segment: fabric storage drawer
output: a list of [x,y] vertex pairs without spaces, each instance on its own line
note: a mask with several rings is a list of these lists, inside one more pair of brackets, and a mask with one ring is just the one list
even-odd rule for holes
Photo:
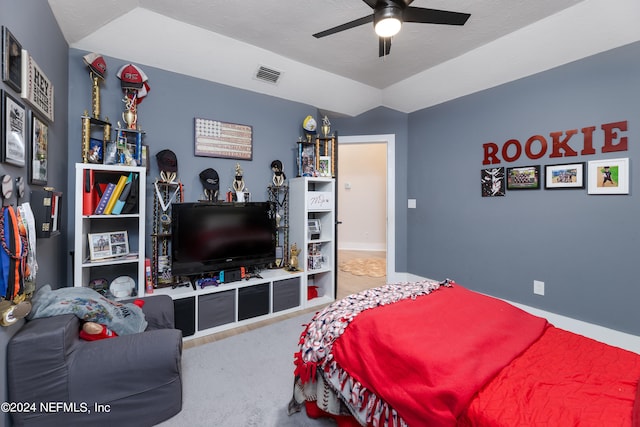
[[238,320],[243,320],[259,316],[269,314],[269,300],[270,298],[269,283],[259,284],[259,285],[244,287],[238,289]]
[[300,305],[300,277],[287,279],[273,282],[273,312],[276,312],[296,307]]
[[234,322],[235,320],[235,290],[227,290],[229,291],[218,292],[198,297],[198,330],[202,330]]

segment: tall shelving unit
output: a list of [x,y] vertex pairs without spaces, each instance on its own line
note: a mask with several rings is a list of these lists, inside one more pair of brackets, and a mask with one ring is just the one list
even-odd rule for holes
[[335,179],[327,177],[298,177],[290,180],[290,227],[289,240],[292,247],[294,243],[300,249],[299,260],[299,269],[303,272],[302,277],[303,287],[306,291],[305,296],[305,307],[312,307],[328,303],[335,299],[335,250],[336,246],[335,237]]
[[[76,167],[75,180],[75,217],[74,256],[73,263],[74,279],[73,284],[77,287],[88,287],[90,282],[95,279],[104,279],[109,282],[118,277],[126,275],[132,278],[135,282],[135,296],[144,296],[145,286],[145,212],[146,168],[135,166],[119,166],[85,163],[77,163]],[[95,183],[99,180],[107,180],[115,183],[121,175],[132,173],[138,174],[138,206],[136,212],[128,214],[106,215],[83,214],[83,197],[86,190],[92,191],[87,186],[88,173],[92,173]],[[98,261],[91,261],[89,255],[88,233],[103,233],[127,230],[130,256],[108,258]]]
[[276,186],[272,185],[268,187],[268,199],[273,205],[275,211],[276,221],[276,234],[277,250],[276,257],[279,263],[278,268],[287,266],[289,263],[289,189],[288,185]]
[[170,248],[172,235],[170,222],[171,216],[171,204],[182,202],[183,200],[182,184],[178,182],[172,182],[156,181],[154,184],[154,204],[152,234],[152,254],[151,265],[152,279],[154,288],[170,286],[174,284],[175,280],[170,271]]

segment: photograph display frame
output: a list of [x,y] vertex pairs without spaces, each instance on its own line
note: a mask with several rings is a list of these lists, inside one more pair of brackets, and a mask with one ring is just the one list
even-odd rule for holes
[[2,30],[2,80],[10,87],[18,93],[21,93],[22,87],[22,46],[7,27],[3,25]]
[[481,193],[482,197],[504,197],[506,189],[506,178],[505,167],[497,167],[495,168],[481,169]]
[[125,256],[129,254],[129,249],[128,234],[126,230],[120,231],[96,233],[88,233],[87,237],[89,246],[90,260],[94,261]]
[[26,165],[26,151],[27,111],[24,105],[6,91],[2,91],[2,161],[16,166],[23,167]]
[[243,160],[252,160],[253,148],[253,126],[202,118],[194,118],[194,131],[195,137],[194,152],[195,156],[221,158]]
[[585,189],[585,162],[577,162],[575,163],[571,163],[548,165],[545,166],[545,189]]
[[535,190],[541,188],[541,170],[540,165],[529,165],[531,166],[511,167],[507,168],[506,173],[507,190]]
[[[614,159],[593,160],[588,162],[588,194],[610,194],[614,195],[629,194],[629,158],[618,158]],[[607,185],[608,182],[614,183],[611,186]]]
[[316,176],[316,144],[312,142],[298,142],[298,176],[302,176],[311,177]]
[[44,121],[36,114],[32,112],[31,115],[31,166],[30,183],[36,185],[47,185],[48,179],[48,140],[49,128],[48,124]]

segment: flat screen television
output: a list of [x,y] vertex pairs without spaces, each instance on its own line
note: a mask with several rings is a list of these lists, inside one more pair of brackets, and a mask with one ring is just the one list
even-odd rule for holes
[[172,219],[171,223],[172,233],[171,252],[172,274],[186,276],[213,273],[240,267],[262,267],[275,261],[276,249],[276,224],[268,202],[224,203],[190,202],[190,203],[172,203]]

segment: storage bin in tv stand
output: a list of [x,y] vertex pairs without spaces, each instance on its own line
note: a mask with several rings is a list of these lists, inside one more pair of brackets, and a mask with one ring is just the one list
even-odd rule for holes
[[167,294],[173,299],[176,310],[176,327],[183,330],[183,339],[188,340],[302,310],[307,308],[307,293],[305,288],[303,293],[302,272],[292,272],[282,269],[260,271],[261,278],[256,277],[214,286],[198,287],[194,290],[192,286],[159,288],[154,290],[154,294]]

